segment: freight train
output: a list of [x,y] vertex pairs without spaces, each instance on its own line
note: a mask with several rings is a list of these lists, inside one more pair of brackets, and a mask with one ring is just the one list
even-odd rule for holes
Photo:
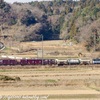
[[100,58],[89,60],[75,59],[71,59],[73,58],[64,60],[58,59],[34,59],[36,58],[32,59],[22,59],[24,58],[20,59],[12,59],[8,58],[6,59],[0,59],[0,65],[6,65],[4,66],[9,65],[22,65],[20,66],[29,65],[59,65],[57,66],[64,65],[83,65],[96,64],[100,64]]

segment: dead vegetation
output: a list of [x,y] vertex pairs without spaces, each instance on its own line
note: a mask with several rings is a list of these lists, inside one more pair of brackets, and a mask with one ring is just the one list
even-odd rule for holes
[[14,77],[2,75],[0,75],[0,80],[3,81],[20,81],[21,80],[20,77]]
[[71,68],[69,68],[70,66],[66,67],[57,67],[53,68],[47,67],[49,68],[42,67],[32,68],[26,69],[28,68],[23,68],[17,69],[19,68],[4,69],[0,69],[0,80],[1,78],[0,85],[0,94],[3,95],[3,94],[8,95],[49,95],[48,99],[52,100],[57,99],[63,100],[61,99],[74,99],[74,97],[77,99],[81,100],[82,98],[85,99],[95,99],[99,98],[98,95],[100,95],[100,68],[99,68],[95,66],[95,69],[92,69],[91,66],[87,66],[87,68],[83,66],[81,68],[81,66],[77,68],[77,66],[75,66]]
[[2,50],[0,54],[1,56],[4,55],[8,56],[11,55],[15,57],[17,56],[23,58],[41,58],[42,56],[42,42],[43,44],[43,57],[46,58],[52,58],[56,59],[57,58],[61,59],[72,58],[76,58],[89,59],[91,60],[93,58],[98,58],[99,56],[99,52],[93,52],[95,51],[88,52],[84,46],[84,44],[78,44],[71,41],[66,41],[66,42],[62,40],[54,40],[52,41],[39,41],[27,42],[23,42],[17,43],[17,46],[13,41],[13,45],[8,46],[10,45],[8,45],[4,50]]

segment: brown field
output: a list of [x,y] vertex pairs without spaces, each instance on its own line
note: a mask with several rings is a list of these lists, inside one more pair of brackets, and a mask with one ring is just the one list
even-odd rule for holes
[[[27,66],[25,66],[30,68],[26,68],[20,67],[21,68],[14,67],[5,69],[3,65],[2,68],[0,70],[0,77],[5,76],[6,76],[10,77],[5,80],[6,79],[1,79],[0,82],[0,95],[6,95],[4,96],[10,95],[14,95],[12,96],[18,95],[16,96],[29,95],[35,95],[44,96],[42,95],[48,96],[48,99],[46,100],[99,100],[100,98],[100,66],[92,66],[94,68],[91,68],[91,66],[73,66],[58,67],[54,67],[50,68],[50,66],[45,66],[47,67],[41,66],[34,66],[38,68],[34,68],[32,65],[31,67]],[[14,79],[16,78],[16,77],[21,79],[19,80],[12,80],[12,78]],[[10,66],[5,66],[8,67]]]
[[[70,41],[66,41],[66,42],[62,40],[53,40],[51,41],[46,41],[40,42],[42,41],[36,42],[37,41],[31,42],[23,42],[19,43],[13,42],[11,44],[7,45],[7,47],[2,51],[1,51],[0,55],[12,56],[17,57],[31,58],[35,57],[36,58],[41,58],[42,56],[42,49],[43,51],[43,57],[46,58],[58,58],[63,59],[72,57],[70,58],[84,58],[89,59],[93,58],[100,57],[100,53],[98,52],[93,52],[93,50],[90,52],[86,51],[86,47],[85,49],[84,44],[78,44],[74,42]],[[42,47],[42,42],[43,44],[43,50]],[[78,55],[81,53],[83,55]]]
[[[20,96],[24,95],[26,96],[30,95],[43,96],[48,96],[47,100],[100,100],[100,65],[94,65],[96,66],[91,65],[87,66],[81,65],[82,66],[77,65],[79,66],[63,66],[65,67],[59,66],[61,67],[53,66],[54,67],[48,66],[22,66],[11,66],[13,67],[7,66],[0,66],[0,96],[6,96],[10,95],[15,96]],[[54,41],[43,41],[43,57],[46,58],[56,58],[60,59],[73,58],[82,58],[89,59],[97,57],[100,57],[100,52],[96,52],[90,51],[92,52],[87,52],[85,46],[84,48],[84,44],[77,44],[73,42],[68,41],[66,42],[62,40],[58,40]],[[33,42],[17,43],[16,46],[14,42],[7,46],[2,52],[1,50],[0,56],[4,55],[9,56],[19,57],[26,58],[41,58],[42,56],[42,51],[41,53],[42,46],[42,42]],[[45,100],[47,99],[39,98],[41,99],[36,99],[39,100]],[[1,98],[1,100],[3,100],[6,98]],[[17,100],[24,100],[22,99],[16,99]],[[35,99],[37,98],[33,99],[31,100],[37,100]],[[78,54],[82,54],[81,56]],[[29,100],[28,98],[25,100]],[[11,99],[11,100],[15,100],[15,99]]]

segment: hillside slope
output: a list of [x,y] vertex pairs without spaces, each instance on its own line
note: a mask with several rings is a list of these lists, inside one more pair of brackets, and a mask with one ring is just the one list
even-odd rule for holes
[[[76,41],[80,43],[80,42],[84,42],[88,50],[90,50],[92,46],[96,45],[96,50],[100,50],[100,1],[98,0],[82,0],[78,1],[68,0],[55,0],[53,1],[46,1],[38,2],[38,1],[26,3],[20,3],[16,2],[12,4],[9,4],[3,1],[1,1],[0,6],[0,27],[1,31],[0,32],[1,36],[3,35],[12,36],[12,41],[26,41],[41,40],[41,34],[43,34],[44,40],[67,39],[71,39]],[[4,40],[8,41],[7,39]],[[95,32],[95,36],[94,34]]]

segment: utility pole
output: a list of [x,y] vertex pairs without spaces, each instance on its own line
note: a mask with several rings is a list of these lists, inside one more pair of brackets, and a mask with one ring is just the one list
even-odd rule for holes
[[42,43],[42,66],[43,64],[43,57],[44,59],[43,55],[43,51],[44,53],[43,48],[43,35],[41,33]]
[[94,32],[94,53],[96,49],[96,36]]
[[38,58],[38,54],[39,50],[37,48],[37,60]]

